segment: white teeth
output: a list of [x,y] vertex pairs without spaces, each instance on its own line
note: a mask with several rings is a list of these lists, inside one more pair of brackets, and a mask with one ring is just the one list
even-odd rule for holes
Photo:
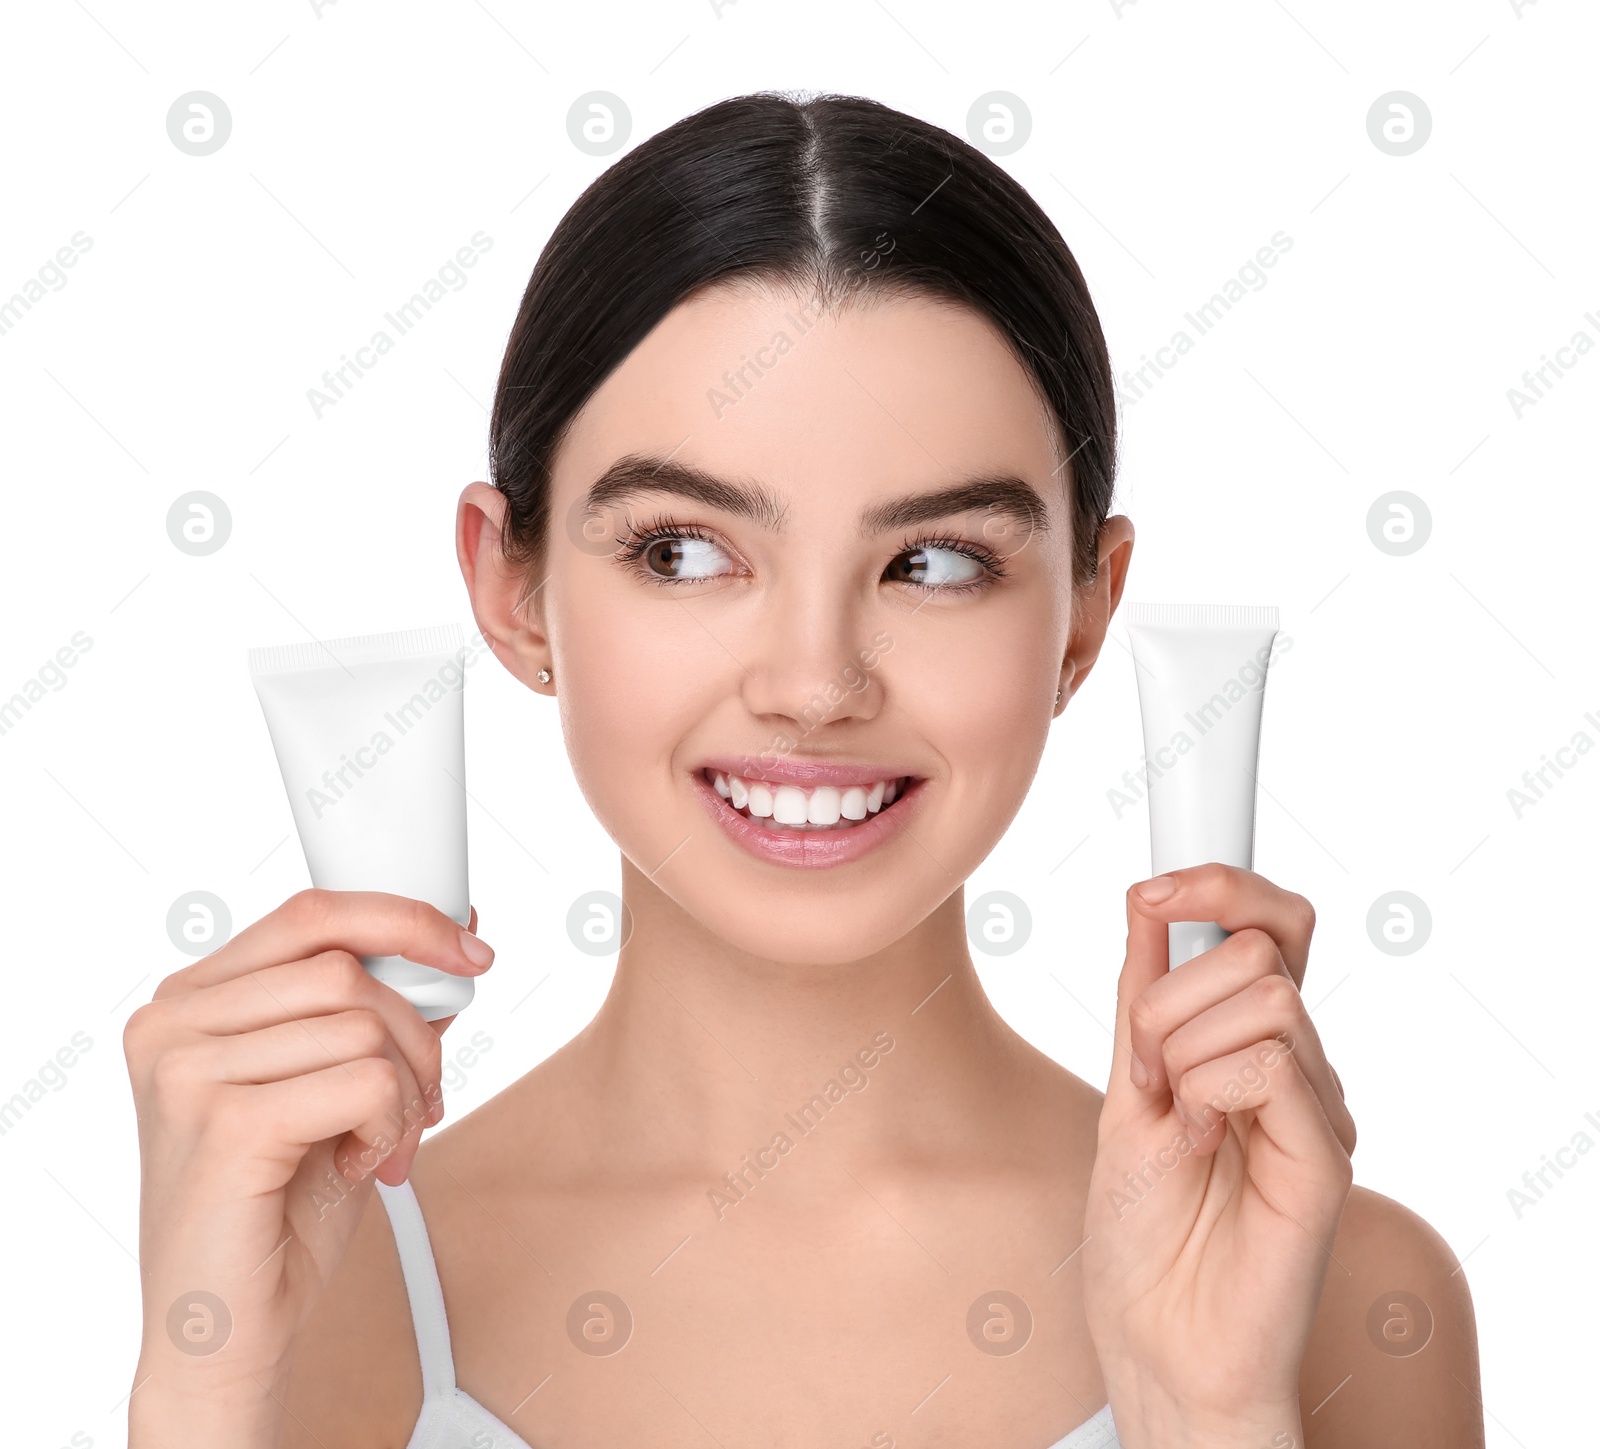
[[819,825],[836,825],[841,816],[841,795],[837,787],[825,786],[813,790],[807,804],[806,819],[809,823]]
[[859,822],[893,803],[900,791],[898,780],[879,780],[870,785],[822,786],[807,790],[795,785],[779,785],[757,780],[747,780],[731,773],[710,772],[711,785],[734,809],[759,819],[771,819],[776,826],[797,827],[841,828],[841,822]]
[[805,792],[795,786],[778,786],[773,798],[773,819],[777,824],[796,825],[807,823],[807,801]]

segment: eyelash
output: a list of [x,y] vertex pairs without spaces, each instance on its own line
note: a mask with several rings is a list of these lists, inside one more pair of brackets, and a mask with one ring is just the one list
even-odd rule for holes
[[[715,544],[719,542],[713,534],[698,525],[677,523],[669,517],[658,516],[643,524],[631,526],[627,536],[614,556],[619,563],[645,581],[663,587],[673,587],[697,580],[673,580],[654,575],[642,567],[642,559],[654,544],[673,539],[692,539]],[[979,564],[988,576],[958,584],[930,585],[911,584],[913,587],[953,593],[964,593],[987,587],[1009,574],[1000,555],[969,540],[946,535],[926,535],[906,539],[893,557],[926,549],[941,549],[959,554]]]
[[715,544],[719,541],[706,530],[694,524],[678,524],[668,517],[659,516],[642,525],[631,525],[627,536],[614,556],[618,562],[646,582],[663,587],[673,587],[698,581],[668,579],[652,574],[642,566],[642,559],[651,547],[660,542],[673,539],[693,539]]
[[953,552],[974,561],[984,569],[986,576],[958,584],[932,585],[911,585],[939,592],[963,593],[985,588],[1008,576],[1009,572],[1001,556],[989,549],[970,540],[946,535],[934,535],[908,539],[894,557],[898,558],[905,553],[934,548]]

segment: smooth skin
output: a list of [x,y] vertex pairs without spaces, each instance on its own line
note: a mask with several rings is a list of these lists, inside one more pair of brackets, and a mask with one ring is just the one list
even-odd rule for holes
[[[1116,515],[1099,532],[1097,579],[1074,589],[1065,462],[1026,373],[988,322],[964,308],[911,296],[811,314],[798,297],[747,286],[710,288],[677,307],[603,384],[569,429],[553,467],[550,541],[531,575],[499,552],[503,498],[481,483],[461,496],[456,547],[479,626],[502,664],[533,691],[556,695],[578,783],[619,850],[633,929],[595,1021],[505,1092],[417,1146],[440,1098],[440,1031],[359,970],[357,955],[399,953],[449,971],[479,971],[487,948],[430,908],[389,896],[304,892],[162,986],[125,1036],[141,1131],[146,1324],[130,1415],[132,1445],[404,1446],[421,1405],[420,1371],[393,1239],[371,1184],[411,1178],[440,1264],[460,1385],[536,1446],[1048,1446],[1110,1400],[1125,1447],[1481,1446],[1476,1339],[1465,1275],[1439,1235],[1400,1205],[1351,1184],[1355,1126],[1301,997],[1315,917],[1308,901],[1255,873],[1211,864],[1173,873],[1164,899],[1130,886],[1112,1073],[1104,1096],[1022,1040],[987,1002],[967,950],[961,885],[1015,817],[1057,716],[1093,669],[1126,580],[1134,529]],[[915,822],[860,862],[807,872],[752,858],[709,821],[693,779],[707,756],[774,751],[881,766],[924,779]],[[625,455],[670,460],[732,487],[685,497],[672,467],[611,507],[621,531],[682,540],[666,564],[579,544],[586,489]],[[1031,523],[971,499],[906,527],[871,517],[879,506],[996,474],[1023,479],[1041,502]],[[221,1353],[184,1354],[167,1337],[168,1306],[202,1285],[229,1305],[233,1334]],[[600,1288],[627,1303],[633,1336],[609,1357],[580,1352],[567,1333],[567,1310]],[[785,1118],[882,1034],[866,1078],[808,1135]],[[784,331],[793,345],[731,407],[711,399],[724,373]],[[1165,922],[1215,919],[1233,934],[1169,974]],[[994,1335],[996,1291],[1021,1299],[1032,1328],[1019,1352],[979,1351]],[[794,1143],[731,1204],[713,1195],[786,1129]],[[1418,1298],[1434,1320],[1420,1352],[1405,1313]]]

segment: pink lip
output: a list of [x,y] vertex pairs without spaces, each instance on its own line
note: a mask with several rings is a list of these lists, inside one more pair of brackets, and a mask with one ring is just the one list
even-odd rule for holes
[[776,784],[789,784],[808,789],[824,786],[846,787],[857,784],[869,786],[877,781],[892,781],[907,776],[917,777],[915,772],[896,765],[811,761],[786,757],[769,759],[758,756],[723,756],[703,760],[695,769],[737,776],[747,781],[758,780]]
[[[900,833],[921,801],[925,781],[917,777],[891,805],[857,825],[841,830],[776,832],[752,822],[725,802],[698,769],[691,778],[708,812],[734,842],[761,860],[785,866],[803,868],[827,868],[859,860]],[[850,784],[896,776],[840,773],[838,783]],[[741,778],[774,779],[774,783],[800,783],[807,777],[759,775]],[[810,781],[815,785],[835,783],[834,776]],[[724,763],[720,768],[726,774],[729,767]],[[708,764],[705,768],[714,770],[720,767]]]

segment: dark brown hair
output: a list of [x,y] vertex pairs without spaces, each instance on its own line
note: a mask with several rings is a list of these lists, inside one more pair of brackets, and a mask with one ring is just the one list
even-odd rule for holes
[[[509,501],[502,541],[510,558],[530,563],[541,555],[548,530],[551,464],[567,427],[601,383],[674,306],[708,283],[746,281],[813,289],[828,305],[860,292],[926,294],[968,305],[990,320],[1010,343],[1060,428],[1059,459],[1070,459],[1075,583],[1095,577],[1097,534],[1112,505],[1117,423],[1112,374],[1102,331],[1080,270],[1056,227],[1024,188],[986,154],[938,127],[863,97],[762,92],[720,101],[672,125],[623,156],[590,184],[557,224],[533,271],[507,344],[490,426],[491,480]],[[890,265],[865,267],[887,237],[893,241]]]

